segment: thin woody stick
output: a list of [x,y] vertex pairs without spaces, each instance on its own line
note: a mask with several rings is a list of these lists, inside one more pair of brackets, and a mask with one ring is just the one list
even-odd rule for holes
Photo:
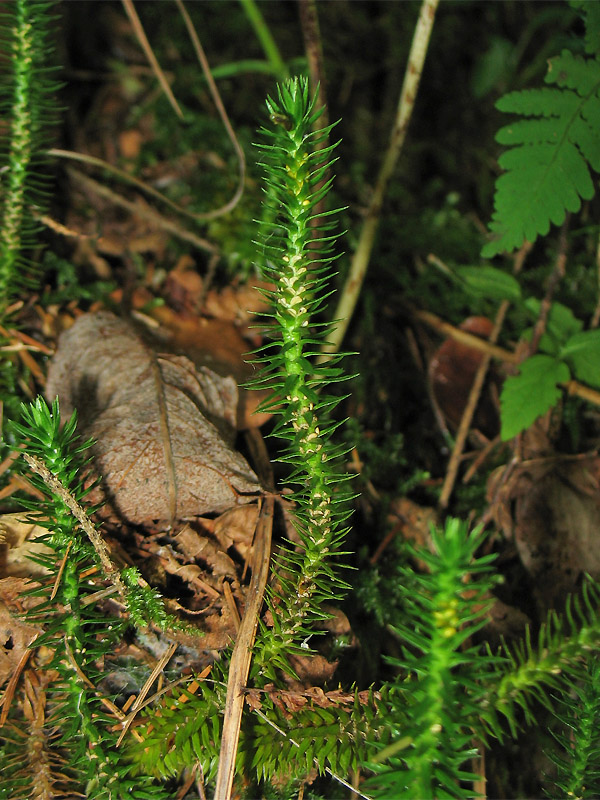
[[[443,320],[430,312],[419,310],[412,310],[412,315],[438,332],[503,362],[515,365],[519,364],[522,359],[518,354],[493,344],[470,333],[462,330]],[[600,391],[591,388],[574,380],[558,384],[564,387],[568,394],[577,396],[600,407]]]
[[127,603],[127,590],[118,569],[111,560],[108,547],[82,507],[75,498],[49,470],[41,460],[27,453],[22,454],[32,471],[40,476],[44,482],[55,494],[61,498],[78,521],[90,540],[99,558],[106,576],[114,585],[122,599]]
[[[299,11],[306,55],[309,67],[311,90],[314,95],[319,88],[319,108],[324,108],[319,121],[319,126],[325,128],[329,126],[329,117],[322,42],[319,27],[319,23],[316,0],[299,0]],[[327,147],[327,138],[320,147]]]
[[323,347],[322,360],[326,360],[328,354],[338,351],[357,303],[368,265],[380,219],[380,215],[386,190],[404,143],[413,109],[435,16],[439,0],[423,0],[418,21],[415,29],[395,122],[386,154],[380,170],[356,249],[352,259],[350,269],[333,318],[338,321],[329,338],[330,342]]
[[171,233],[179,238],[192,244],[199,249],[211,253],[216,253],[217,251],[214,245],[184,228],[171,219],[163,216],[151,208],[138,202],[131,201],[113,191],[108,187],[74,169],[67,169],[69,176],[96,194],[106,198],[111,202],[144,219]]
[[183,113],[173,94],[168,82],[155,56],[136,11],[132,0],[122,0],[123,5],[132,25],[137,38],[151,66],[153,71],[170,103],[179,118],[184,119]]
[[[480,396],[492,357],[488,352],[483,358],[477,369],[466,406],[464,410],[456,437],[456,441],[451,456],[439,500],[439,505],[443,510],[447,507],[457,476],[461,457]],[[510,305],[508,301],[503,301],[497,313],[489,340],[490,344],[494,345],[500,332],[506,314]]]
[[231,659],[228,680],[219,763],[214,800],[230,800],[235,767],[235,761],[244,701],[244,690],[250,666],[253,644],[269,572],[271,541],[274,505],[274,497],[267,496],[258,521],[255,544],[253,571],[248,593],[248,598]]
[[471,333],[449,323],[432,313],[427,311],[414,309],[409,312],[417,319],[443,335],[484,354],[506,363],[517,365],[521,359],[518,354],[494,344]]
[[138,712],[141,708],[148,693],[154,682],[163,671],[177,649],[178,643],[173,642],[157,663],[154,668],[151,674],[146,681],[130,710],[120,735],[117,742],[116,747],[119,747],[124,737],[131,726]]
[[33,644],[39,634],[35,634],[29,642],[20,659],[12,675],[4,692],[0,705],[2,705],[2,710],[0,714],[0,729],[6,722],[14,694],[20,677],[33,651]]
[[232,198],[223,206],[211,212],[204,214],[204,219],[220,216],[230,212],[237,205],[243,194],[245,185],[246,165],[245,155],[232,126],[210,69],[209,63],[191,19],[181,0],[174,0],[183,18],[197,57],[200,63],[212,97],[224,127],[237,156],[239,169],[239,179],[237,188]]

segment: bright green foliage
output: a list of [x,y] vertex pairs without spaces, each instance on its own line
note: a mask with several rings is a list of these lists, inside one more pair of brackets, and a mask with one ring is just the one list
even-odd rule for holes
[[[539,342],[539,351],[558,357],[562,347],[569,339],[582,331],[583,323],[576,317],[571,309],[559,302],[553,302],[546,319],[544,331]],[[541,302],[536,298],[531,297],[526,299],[524,305],[534,321],[539,318],[541,311]],[[532,331],[526,331],[523,338],[531,338]]]
[[[387,602],[377,606],[382,624],[390,620],[402,644],[401,656],[390,662],[398,674],[365,702],[357,693],[354,703],[320,704],[311,698],[284,713],[277,694],[291,654],[306,654],[315,623],[327,615],[321,608],[347,588],[333,569],[346,531],[350,496],[342,461],[348,446],[334,443],[336,396],[328,393],[328,385],[345,379],[337,356],[321,364],[316,359],[330,327],[322,321],[331,283],[335,241],[331,212],[320,210],[331,184],[332,147],[326,144],[331,128],[314,130],[319,115],[304,78],[285,83],[267,104],[273,127],[261,131],[267,196],[260,238],[262,275],[271,280],[268,342],[258,355],[265,368],[255,385],[272,391],[263,408],[276,414],[275,436],[284,444],[280,458],[292,487],[299,540],[278,556],[268,597],[269,613],[260,623],[249,680],[262,708],[243,717],[237,763],[238,783],[256,781],[265,797],[274,786],[290,789],[312,772],[335,772],[345,779],[357,768],[374,773],[367,792],[374,797],[472,797],[470,765],[477,739],[514,733],[523,722],[536,724],[535,703],[553,704],[549,692],[569,691],[579,701],[575,719],[562,706],[557,717],[576,732],[561,738],[557,792],[584,797],[598,792],[597,696],[598,668],[592,660],[586,677],[582,660],[600,645],[599,590],[592,582],[567,607],[564,621],[552,613],[533,646],[529,633],[522,644],[495,656],[474,641],[485,622],[495,580],[491,555],[476,556],[485,537],[457,520],[448,520],[444,530],[431,531],[432,550],[408,548],[408,555],[424,562],[428,571],[422,575],[406,563],[383,576],[396,581]],[[50,570],[49,583],[36,591],[41,601],[30,617],[46,627],[41,642],[51,648],[58,681],[48,687],[45,738],[35,752],[49,768],[46,796],[39,791],[40,762],[31,759],[29,722],[16,701],[0,741],[3,770],[0,797],[10,800],[40,796],[107,798],[159,798],[173,795],[152,782],[181,776],[186,768],[199,768],[207,784],[217,773],[229,657],[227,652],[193,694],[178,686],[147,710],[140,743],[129,736],[117,750],[115,722],[83,675],[99,686],[105,660],[127,622],[104,618],[90,598],[104,584],[84,573],[98,559],[67,505],[35,476],[30,477],[46,499],[28,507],[47,516],[48,553],[37,558]],[[513,148],[502,163],[510,169],[499,184],[492,253],[516,246],[527,236],[537,236],[591,193],[588,164],[599,166],[597,123],[597,63],[566,54],[554,60],[549,80],[559,87],[508,96],[505,108],[529,117],[500,135]],[[554,304],[540,346],[541,354],[524,363],[503,397],[503,436],[514,435],[557,400],[559,383],[573,375],[593,385],[598,382],[598,333],[584,331],[567,308]],[[86,445],[76,441],[75,417],[61,426],[58,406],[38,401],[24,408],[22,423],[12,427],[18,442],[40,458],[82,506],[86,504]],[[17,106],[21,127],[14,124],[10,135],[22,145],[10,150],[24,186],[10,180],[14,208],[22,215],[8,231],[21,231],[11,244],[22,254],[31,179],[37,120],[24,114]],[[455,275],[471,294],[516,302],[538,314],[530,301],[523,302],[517,281],[499,270],[462,268]],[[129,595],[130,621],[168,624],[155,591],[140,587],[136,569],[120,574]],[[10,12],[18,21],[32,7],[42,14],[49,6],[18,0]],[[21,262],[5,257],[6,275]],[[599,50],[588,35],[587,53]],[[23,99],[36,88],[24,82]],[[57,581],[58,595],[50,600],[50,589]],[[59,582],[57,570],[68,552]]]
[[494,267],[484,265],[475,267],[465,266],[456,268],[456,275],[463,284],[466,292],[475,297],[481,297],[491,300],[506,300],[518,303],[521,299],[521,287],[514,276]]
[[[89,482],[85,487],[85,469],[87,462],[82,456],[91,445],[91,441],[80,443],[76,433],[77,418],[76,413],[62,426],[58,398],[54,399],[51,410],[42,398],[38,397],[34,403],[22,406],[23,424],[12,422],[11,427],[26,447],[28,453],[38,456],[65,489],[69,491],[79,505],[84,504],[86,497],[95,484]],[[79,529],[79,523],[62,497],[53,494],[47,512],[47,520],[39,523],[52,531],[51,546],[63,555],[68,550],[72,555],[82,554],[94,561],[102,570],[102,564],[89,540]],[[143,627],[152,622],[165,629],[175,620],[166,614],[160,594],[141,582],[138,570],[134,568],[125,568],[120,575],[127,592],[126,600],[133,625]],[[30,478],[44,493],[48,494],[48,488],[37,474]],[[40,505],[38,501],[21,500],[24,506],[40,513]],[[90,516],[97,508],[88,506],[87,512]]]
[[505,171],[496,182],[495,209],[489,229],[495,237],[483,249],[482,254],[488,257],[520,247],[525,240],[532,242],[549,231],[550,224],[562,225],[566,212],[579,212],[582,199],[589,200],[595,193],[589,167],[600,173],[600,63],[595,59],[576,56],[566,49],[561,55],[551,59],[545,80],[546,84],[555,84],[554,88],[533,89],[510,93],[499,100],[497,106],[501,111],[521,115],[521,119],[501,129],[496,137],[499,142],[510,147],[498,160]]
[[[62,425],[57,397],[50,410],[42,398],[38,397],[36,401],[28,405],[22,404],[22,423],[12,422],[11,427],[21,443],[25,444],[28,453],[41,459],[50,471],[73,496],[77,502],[82,503],[92,487],[84,488],[85,469],[89,459],[85,457],[92,441],[79,442],[76,432],[77,418],[75,413]],[[69,548],[93,558],[93,550],[90,543],[78,533],[78,522],[62,498],[53,495],[45,511],[48,517],[47,522],[43,523],[52,533],[51,545],[58,550],[61,556]],[[45,495],[49,490],[37,474],[30,479]],[[36,511],[40,511],[39,503],[26,500],[22,503]]]
[[[357,764],[375,775],[361,788],[367,797],[397,798],[471,797],[469,759],[478,756],[473,743],[492,737],[504,739],[507,723],[512,736],[524,724],[536,725],[536,702],[552,708],[551,692],[567,691],[580,680],[583,657],[597,648],[600,641],[599,589],[591,582],[585,584],[581,598],[569,601],[563,618],[551,613],[534,646],[529,633],[521,644],[492,656],[485,646],[477,646],[472,639],[485,624],[494,586],[493,555],[476,556],[485,536],[457,520],[447,520],[445,530],[432,531],[433,550],[408,547],[408,554],[426,563],[429,573],[419,575],[408,565],[399,572],[399,592],[403,601],[398,605],[396,631],[403,645],[401,657],[390,661],[398,668],[398,676],[367,701],[321,707],[310,700],[284,713],[273,686],[260,693],[261,713],[249,713],[241,728],[237,773],[248,779],[280,786],[304,777],[315,767],[321,775],[326,769],[346,779]],[[141,773],[166,778],[182,774],[183,770],[199,763],[208,782],[216,775],[220,744],[220,713],[225,697],[224,675],[227,667],[225,658],[194,694],[178,689],[147,714],[147,725],[138,728],[144,741],[127,740],[125,755]]]
[[[323,708],[309,699],[287,715],[275,703],[267,691],[261,697],[262,712],[249,715],[241,727],[237,761],[237,773],[246,775],[254,782],[272,782],[278,785],[293,780],[305,778],[315,767],[322,775],[327,769],[344,777],[364,761],[368,736],[387,736],[385,731],[380,732],[377,722],[378,705],[374,698],[362,703],[357,693],[353,705],[341,704]],[[217,664],[209,680],[201,682],[195,694],[178,689],[155,710],[147,713],[147,725],[138,729],[144,741],[127,740],[125,754],[139,772],[162,778],[177,776],[196,762],[200,765],[205,782],[210,783],[216,776],[220,747],[220,713],[225,701],[225,685],[221,668]]]
[[[123,762],[116,747],[115,719],[108,716],[97,694],[87,681],[96,685],[102,676],[97,667],[123,633],[127,621],[107,619],[87,599],[101,587],[89,577],[81,577],[96,562],[95,553],[64,499],[50,491],[37,473],[28,478],[46,499],[23,503],[42,517],[35,522],[51,531],[45,541],[49,552],[35,558],[50,571],[50,581],[30,593],[40,598],[40,603],[27,615],[30,620],[44,627],[44,632],[36,641],[36,646],[45,645],[55,652],[49,668],[57,671],[60,677],[48,692],[49,729],[60,728],[47,747],[55,749],[54,763],[66,763],[53,780],[61,789],[68,785],[67,795],[74,796],[85,788],[85,796],[91,799],[154,798],[163,796],[148,778],[132,778],[130,766]],[[57,400],[50,410],[39,397],[36,402],[23,407],[23,423],[13,423],[12,428],[29,453],[37,456],[79,504],[84,503],[90,488],[84,488],[86,469],[85,453],[90,443],[77,442],[75,414],[62,427]],[[28,756],[26,733],[21,734],[6,744],[5,755],[15,767],[14,780],[5,796],[13,800],[32,797],[32,788],[40,779],[34,751]],[[24,732],[25,720],[13,719],[12,726]],[[132,576],[125,575],[133,594]],[[50,596],[54,583],[57,587],[55,598]],[[59,581],[57,577],[61,564],[64,568]]]
[[[589,685],[585,699],[579,695],[584,657],[596,650],[600,641],[599,588],[591,580],[584,584],[581,595],[570,599],[562,616],[552,612],[533,645],[529,629],[524,640],[514,648],[504,647],[495,655],[473,644],[471,637],[485,624],[492,590],[496,581],[492,567],[493,556],[475,556],[485,537],[476,531],[469,534],[464,522],[450,519],[444,531],[432,531],[433,550],[408,548],[410,554],[425,562],[430,572],[421,576],[406,566],[401,590],[405,599],[396,630],[403,644],[402,657],[390,661],[399,668],[398,680],[386,687],[368,742],[379,742],[377,754],[370,757],[364,767],[376,773],[366,784],[368,796],[401,798],[474,797],[469,785],[468,759],[477,756],[473,743],[491,736],[503,740],[506,722],[513,737],[524,724],[537,725],[536,703],[552,709],[554,703],[549,691],[576,692],[584,707],[577,707],[578,719],[597,713],[597,670],[585,679]],[[575,779],[575,773],[583,764],[591,781],[597,761],[597,737],[591,738],[592,726],[587,727],[588,741],[579,740],[583,749],[576,758],[573,747],[566,749],[564,779]],[[561,791],[553,796],[569,796]]]
[[279,87],[277,98],[266,100],[273,127],[261,131],[267,143],[259,145],[263,156],[266,184],[265,222],[260,225],[260,267],[263,277],[275,283],[275,289],[264,292],[271,305],[267,314],[273,321],[265,331],[271,341],[258,351],[258,361],[266,365],[252,387],[270,389],[270,398],[261,406],[279,417],[273,434],[283,441],[284,448],[278,460],[290,466],[286,482],[294,488],[296,528],[304,546],[301,552],[286,550],[275,569],[278,581],[271,597],[272,628],[261,627],[254,663],[274,678],[276,666],[284,666],[285,655],[295,652],[302,653],[301,641],[313,633],[308,621],[325,617],[319,606],[337,596],[344,585],[332,570],[331,559],[338,552],[345,532],[343,522],[347,519],[349,495],[340,462],[348,447],[334,443],[332,436],[338,424],[330,416],[339,399],[325,392],[328,384],[346,378],[337,364],[339,355],[320,365],[314,362],[331,326],[316,321],[328,297],[335,238],[330,212],[318,212],[316,207],[325,197],[332,183],[329,174],[333,146],[324,146],[331,128],[313,130],[320,113],[315,110],[315,99],[310,98],[307,79],[299,77]]
[[595,798],[600,795],[600,663],[597,654],[589,657],[586,667],[582,674],[580,682],[570,687],[570,691],[564,693],[561,701],[553,712],[561,724],[561,731],[554,734],[560,749],[549,754],[557,769],[557,774],[553,781],[554,786],[548,793],[549,797]]
[[[148,725],[143,727],[141,743],[129,736],[124,743],[124,757],[139,774],[151,775],[162,779],[181,775],[184,769],[196,763],[200,765],[205,782],[213,782],[217,772],[221,737],[221,715],[225,702],[226,686],[220,666],[216,665],[210,680],[201,682],[197,693],[193,694],[184,689],[176,689],[162,700],[157,709],[146,711]],[[240,754],[239,766],[243,767],[243,760]]]
[[431,530],[433,553],[423,548],[409,551],[426,562],[430,573],[421,575],[406,567],[403,589],[405,604],[396,631],[403,645],[401,658],[391,660],[401,671],[390,697],[390,707],[377,719],[381,726],[389,726],[392,742],[368,763],[377,774],[368,782],[375,797],[396,798],[473,797],[472,792],[460,786],[460,782],[474,779],[465,763],[477,753],[473,749],[473,737],[480,725],[480,707],[486,692],[484,682],[492,677],[497,660],[469,641],[485,623],[490,591],[495,582],[492,570],[493,555],[475,557],[476,551],[484,539],[480,531],[469,533],[466,524],[456,519],[449,519],[444,530]]
[[[519,374],[505,379],[501,394],[501,436],[506,441],[530,426],[537,418],[556,405],[561,395],[560,385],[569,381],[572,376],[579,381],[595,388],[600,388],[600,332],[596,329],[584,331],[582,322],[574,316],[571,310],[560,303],[552,303],[546,322],[545,328],[538,345],[540,353],[525,360],[519,367]],[[529,297],[523,307],[536,319],[540,312],[540,301]],[[531,331],[525,331],[525,338],[531,337]]]
[[570,378],[569,370],[566,364],[548,355],[538,354],[521,363],[519,374],[505,379],[501,396],[501,438],[506,441],[531,425],[539,417],[555,405],[560,397],[559,383],[566,383]]
[[[266,101],[272,127],[261,131],[266,142],[260,145],[266,182],[264,219],[260,226],[260,266],[263,276],[276,285],[265,293],[270,305],[266,330],[267,343],[258,351],[257,361],[265,365],[252,387],[270,389],[270,396],[261,407],[279,417],[272,433],[285,444],[278,460],[288,466],[287,485],[294,487],[295,525],[303,547],[283,550],[274,567],[275,578],[269,597],[270,625],[260,621],[251,670],[252,684],[260,689],[270,680],[280,685],[279,669],[294,674],[287,660],[290,654],[306,654],[305,640],[315,632],[311,624],[327,616],[320,606],[338,596],[345,585],[333,571],[332,558],[339,553],[350,498],[340,461],[349,447],[333,443],[332,436],[338,425],[330,416],[339,399],[326,393],[327,384],[345,379],[335,357],[321,366],[314,361],[330,327],[318,321],[328,295],[335,240],[330,212],[319,213],[316,208],[330,189],[331,146],[323,146],[330,129],[312,130],[320,114],[309,94],[308,81],[300,77],[279,87],[277,98]],[[321,771],[358,765],[369,716],[358,702],[351,710],[307,708],[289,720],[265,697],[264,709],[274,726],[255,715],[242,724],[238,754],[239,775],[253,773],[255,781],[282,780],[305,776],[317,764]],[[129,751],[139,770],[164,777],[177,774],[197,761],[207,782],[216,775],[220,743],[219,709],[224,705],[223,681],[228,665],[225,656],[195,696],[175,696],[150,712],[143,744],[130,743]],[[353,732],[352,742],[340,737],[346,729]]]
[[56,3],[33,0],[16,0],[3,7],[0,23],[0,42],[5,53],[10,53],[9,64],[12,70],[0,83],[0,115],[11,122],[4,140],[0,144],[0,163],[3,167],[2,190],[0,198],[0,315],[4,312],[15,292],[21,286],[26,275],[31,272],[31,264],[26,257],[26,250],[33,242],[37,224],[31,211],[44,205],[43,178],[40,170],[43,149],[47,144],[48,126],[55,114],[50,95],[58,88],[46,63],[51,48],[49,44],[50,12]]
[[380,702],[371,697],[368,702],[362,702],[356,693],[353,705],[333,705],[324,708],[309,700],[306,705],[285,716],[265,694],[261,716],[254,715],[252,722],[252,745],[254,750],[252,764],[258,778],[266,781],[274,779],[277,784],[285,777],[303,778],[316,768],[321,775],[328,769],[335,774],[344,777],[360,767],[367,757],[367,740],[375,734],[387,742],[387,732],[379,730],[377,717],[380,712]]
[[600,55],[600,4],[586,0],[570,0],[570,5],[578,11],[582,15],[585,20],[585,52],[591,55],[596,56]]
[[594,329],[577,333],[570,337],[561,349],[559,357],[569,363],[577,379],[596,388],[600,388],[600,330]]

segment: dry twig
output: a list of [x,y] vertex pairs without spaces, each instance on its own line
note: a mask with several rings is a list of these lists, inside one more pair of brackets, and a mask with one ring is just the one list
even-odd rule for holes
[[126,602],[127,590],[123,582],[119,571],[110,558],[109,550],[101,535],[91,521],[86,512],[71,493],[48,469],[40,459],[27,453],[23,453],[23,457],[33,472],[39,475],[52,492],[64,502],[78,521],[90,540],[99,558],[106,576],[114,585],[122,599]]
[[[70,177],[96,194],[125,209],[131,213],[149,221],[159,228],[167,231],[182,240],[205,252],[214,253],[218,252],[216,247],[209,241],[196,235],[179,225],[174,221],[160,214],[155,210],[138,202],[131,201],[108,188],[102,184],[77,170],[69,169],[68,173]],[[51,154],[56,154],[56,151],[47,151]],[[64,157],[71,157],[73,154],[68,154]]]
[[174,0],[183,18],[197,57],[208,85],[212,98],[238,159],[239,171],[239,177],[238,186],[232,198],[223,206],[210,212],[195,216],[198,219],[211,219],[225,214],[233,210],[243,195],[245,183],[246,163],[244,151],[240,145],[230,121],[216,84],[211,73],[209,64],[198,36],[187,11],[181,0]]
[[273,496],[267,496],[264,502],[257,526],[254,548],[254,558],[253,571],[248,593],[246,606],[236,640],[230,664],[219,761],[214,800],[230,800],[233,782],[237,749],[244,699],[244,691],[250,666],[253,644],[269,572],[274,503]]
[[151,66],[153,71],[172,107],[180,119],[184,118],[183,113],[173,94],[168,82],[155,56],[151,46],[146,36],[142,25],[133,3],[132,0],[122,0],[123,5],[132,25],[136,36]]

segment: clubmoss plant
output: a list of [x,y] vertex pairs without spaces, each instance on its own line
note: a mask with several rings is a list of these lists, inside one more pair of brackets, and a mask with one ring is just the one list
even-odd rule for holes
[[596,654],[588,659],[579,682],[569,693],[565,693],[555,707],[555,715],[560,725],[558,731],[552,731],[559,747],[548,754],[556,767],[556,774],[547,790],[547,797],[594,798],[600,794],[600,663]]
[[[598,702],[596,655],[600,642],[599,586],[587,580],[579,597],[570,599],[563,615],[551,614],[535,639],[529,630],[523,640],[514,647],[502,646],[495,654],[483,643],[477,643],[476,634],[486,622],[492,590],[498,579],[493,570],[493,555],[477,556],[486,535],[476,531],[470,533],[464,521],[448,519],[444,530],[432,530],[432,549],[406,547],[406,553],[424,563],[429,571],[419,575],[410,565],[398,570],[404,602],[398,608],[396,624],[392,626],[402,646],[401,656],[390,660],[398,669],[398,677],[382,688],[375,725],[366,736],[371,755],[363,767],[375,775],[365,782],[364,791],[372,798],[402,798],[473,797],[474,766],[485,743],[515,735],[526,725],[537,726],[539,705],[551,711],[562,725],[569,725],[569,735],[557,736],[561,750],[552,755],[559,767],[554,796],[585,796],[586,786],[596,785],[600,761],[592,727]],[[562,788],[568,784],[576,794],[563,795]],[[571,738],[578,734],[581,747]]]
[[39,215],[46,202],[44,177],[40,169],[55,113],[50,96],[57,90],[57,84],[52,78],[53,71],[48,65],[48,57],[51,50],[50,42],[53,2],[37,2],[30,0],[16,0],[4,6],[0,20],[1,42],[5,53],[9,53],[9,72],[0,83],[0,109],[3,117],[10,122],[0,156],[3,169],[2,190],[0,197],[0,315],[4,315],[9,304],[32,271],[32,263],[28,256],[38,224],[34,215]]
[[[8,798],[30,798],[34,787],[42,787],[46,793],[34,796],[54,796],[47,792],[63,790],[73,797],[85,786],[85,796],[91,798],[162,797],[159,787],[150,792],[151,779],[130,777],[131,768],[123,762],[116,748],[115,715],[110,713],[97,686],[103,674],[99,666],[123,635],[128,623],[126,619],[109,619],[98,607],[92,595],[107,588],[97,578],[106,565],[90,542],[74,508],[79,507],[86,518],[96,508],[84,509],[85,499],[91,487],[85,485],[87,443],[77,441],[75,414],[62,427],[57,401],[49,408],[40,397],[36,402],[23,407],[22,422],[11,424],[19,444],[25,447],[29,463],[37,465],[27,477],[45,499],[22,502],[35,513],[34,522],[50,531],[42,540],[48,550],[34,559],[47,569],[50,578],[28,594],[38,600],[26,617],[30,623],[43,626],[44,632],[35,639],[35,647],[47,647],[53,655],[44,668],[56,677],[47,687],[47,716],[39,726],[48,736],[43,746],[54,755],[46,763],[63,765],[54,772],[50,768],[46,775],[27,746],[27,735],[5,740],[4,754],[11,768],[5,776],[12,784]],[[165,619],[160,600],[150,591],[136,591],[135,576],[127,574],[117,580],[126,595],[135,597],[132,603],[137,621],[151,609],[153,617],[161,621]],[[23,731],[29,720],[19,719],[17,711],[11,721],[14,729]]]
[[[424,548],[407,551],[429,568],[423,575],[407,565],[401,572],[403,598],[394,627],[403,647],[401,657],[394,661],[399,676],[376,692],[326,693],[315,701],[267,683],[270,672],[257,670],[253,680],[255,713],[249,713],[242,730],[237,762],[239,775],[258,782],[288,783],[287,797],[314,768],[345,779],[352,768],[375,774],[362,793],[367,797],[471,797],[469,759],[476,756],[475,742],[516,733],[521,721],[536,723],[535,702],[554,707],[549,691],[571,693],[584,704],[575,717],[593,713],[597,687],[593,676],[582,686],[582,662],[600,644],[599,590],[592,582],[585,585],[581,600],[569,603],[564,620],[553,614],[534,645],[528,635],[522,646],[492,655],[472,638],[485,623],[490,592],[495,582],[491,556],[476,556],[484,537],[457,520],[448,520],[444,530],[432,531],[433,552]],[[35,642],[53,651],[52,661],[35,672],[45,689],[44,715],[35,728],[26,702],[15,703],[3,737],[3,797],[14,799],[30,797],[34,785],[92,798],[149,797],[169,796],[151,782],[179,775],[198,764],[207,783],[215,776],[220,746],[220,717],[224,702],[227,659],[215,666],[210,680],[199,683],[196,695],[181,687],[158,703],[142,727],[140,740],[127,739],[125,749],[116,749],[118,712],[106,710],[97,687],[103,675],[101,662],[123,633],[126,622],[106,618],[89,599],[104,585],[95,578],[98,556],[85,537],[62,488],[82,506],[85,502],[85,445],[76,441],[74,417],[61,427],[57,403],[50,409],[40,400],[24,409],[23,422],[12,427],[30,456],[45,461],[62,490],[48,493],[48,484],[35,472],[29,477],[48,500],[29,503],[49,530],[47,554],[36,558],[49,570],[49,580],[33,593],[39,601],[28,617],[46,630]],[[597,768],[596,750],[591,739],[585,754],[565,744],[563,776],[572,773],[571,765],[591,780]],[[34,759],[27,747],[35,729],[37,747]],[[277,664],[285,670],[287,660],[280,656]],[[46,753],[44,772],[39,752]]]
[[263,673],[274,677],[274,667],[283,666],[286,655],[303,652],[303,641],[315,633],[311,623],[324,617],[320,605],[335,598],[346,586],[333,569],[334,559],[342,547],[349,505],[348,477],[340,462],[349,447],[335,442],[332,435],[339,425],[331,415],[340,399],[330,393],[330,384],[346,379],[337,356],[322,364],[315,360],[332,327],[319,319],[330,291],[336,234],[332,219],[336,212],[315,210],[330,189],[333,145],[322,147],[333,127],[315,128],[322,111],[315,109],[316,97],[311,98],[307,78],[296,78],[280,86],[276,98],[267,98],[267,107],[272,125],[261,130],[265,141],[259,145],[265,176],[265,219],[260,225],[260,269],[263,277],[275,285],[264,293],[270,304],[271,324],[265,329],[268,340],[256,359],[265,366],[252,386],[269,389],[270,395],[260,409],[274,413],[278,419],[272,434],[284,443],[277,460],[289,466],[286,484],[294,489],[290,498],[295,503],[294,526],[303,546],[286,549],[275,568],[277,579],[271,597],[272,627],[262,626],[255,661]]
[[[265,175],[265,210],[259,229],[259,264],[262,276],[274,285],[263,292],[269,301],[267,342],[257,353],[256,360],[264,366],[251,388],[267,388],[270,394],[259,410],[272,412],[278,420],[271,434],[284,444],[276,459],[287,468],[285,483],[294,504],[292,519],[299,541],[286,547],[278,557],[268,599],[270,622],[260,621],[251,670],[252,685],[262,691],[267,683],[284,688],[284,677],[295,675],[288,657],[310,653],[307,641],[319,631],[314,624],[328,616],[321,606],[339,596],[346,586],[333,569],[345,535],[351,495],[341,459],[349,447],[332,440],[338,424],[331,415],[340,399],[328,392],[329,384],[345,379],[337,355],[324,365],[315,362],[331,326],[320,318],[330,291],[336,236],[333,220],[334,211],[319,212],[315,209],[331,188],[330,170],[334,145],[320,148],[333,127],[315,128],[322,111],[317,111],[306,78],[295,78],[278,87],[277,97],[266,100],[271,125],[260,130],[264,140],[259,146]],[[281,731],[290,731],[286,720],[270,703],[271,723],[255,719],[243,727],[237,764],[242,771],[250,758],[255,780],[304,777],[315,759],[320,771],[359,764],[358,750],[331,738],[332,727],[364,731],[359,742],[365,742],[367,712],[357,700],[342,712],[314,708],[297,738],[302,744],[290,745]],[[161,775],[181,771],[186,762],[178,742],[186,741],[209,779],[214,772],[220,737],[208,720],[217,695],[224,699],[219,679],[227,669],[220,663],[213,673],[214,685],[201,684],[198,694],[179,704],[181,726],[174,736],[165,735],[166,716],[161,711],[151,715],[145,741],[154,743],[143,750],[133,743],[134,757],[149,768],[148,752]],[[168,752],[160,760],[156,751],[168,741]],[[170,701],[168,718],[172,721],[174,700]]]
[[[432,530],[432,552],[421,547],[417,556],[425,562],[429,572],[420,575],[410,568],[403,569],[402,593],[404,597],[401,622],[394,630],[402,645],[402,656],[389,661],[399,668],[401,679],[394,684],[387,711],[381,710],[391,731],[391,743],[379,752],[370,765],[376,774],[369,782],[376,797],[472,797],[472,790],[464,784],[477,779],[466,766],[477,753],[473,748],[473,736],[480,725],[481,705],[486,693],[485,683],[495,667],[496,659],[475,643],[473,637],[486,621],[486,613],[490,605],[490,591],[496,581],[492,567],[494,555],[475,557],[484,537],[480,531],[469,532],[466,523],[451,518],[443,530]],[[408,555],[417,555],[414,549],[408,548]]]

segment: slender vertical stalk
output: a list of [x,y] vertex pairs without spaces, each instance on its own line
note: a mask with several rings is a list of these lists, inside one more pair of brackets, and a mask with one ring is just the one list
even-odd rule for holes
[[328,291],[336,235],[332,232],[331,213],[316,209],[331,187],[331,179],[323,180],[330,166],[333,146],[318,147],[329,134],[330,126],[314,131],[314,124],[321,112],[315,110],[316,98],[310,98],[307,79],[299,78],[280,86],[277,99],[268,98],[267,105],[273,126],[262,131],[268,143],[262,146],[267,187],[266,221],[262,226],[261,267],[264,277],[276,284],[274,289],[266,293],[271,303],[269,334],[272,341],[264,347],[261,359],[267,366],[255,385],[269,388],[273,394],[262,407],[280,416],[274,434],[284,441],[284,453],[278,458],[292,467],[287,483],[295,487],[296,525],[303,547],[299,552],[286,551],[279,564],[279,586],[272,604],[273,628],[264,630],[256,663],[271,671],[285,655],[298,649],[302,640],[312,633],[307,621],[324,616],[318,609],[323,599],[331,599],[343,584],[334,575],[330,562],[345,532],[341,526],[348,513],[344,503],[348,497],[339,461],[344,449],[334,443],[331,436],[337,425],[329,417],[338,400],[326,394],[329,382],[344,379],[340,370],[332,365],[317,367],[311,362],[329,333],[330,326],[315,323],[315,315],[322,310]]
[[4,14],[0,41],[10,53],[11,77],[0,89],[0,107],[5,110],[10,123],[4,155],[5,179],[0,206],[0,314],[4,313],[16,289],[23,281],[24,267],[30,266],[24,257],[24,251],[31,243],[35,227],[30,207],[35,200],[44,198],[38,190],[40,181],[36,173],[41,141],[50,114],[46,95],[56,87],[49,77],[45,60],[48,49],[47,40],[50,16],[48,10],[53,3],[33,0],[15,0]]

